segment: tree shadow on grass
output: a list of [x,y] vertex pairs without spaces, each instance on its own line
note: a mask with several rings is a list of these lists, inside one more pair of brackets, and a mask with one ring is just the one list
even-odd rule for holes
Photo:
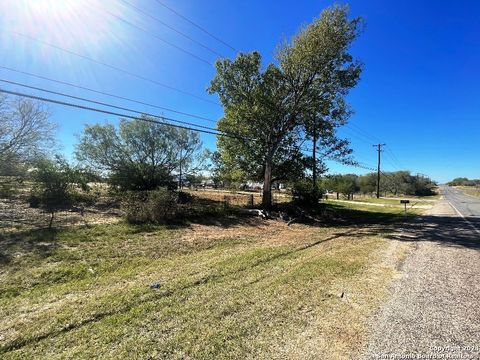
[[392,225],[401,223],[412,220],[416,215],[409,212],[406,216],[403,211],[390,212],[388,211],[381,211],[377,209],[362,210],[349,208],[340,205],[320,203],[316,208],[311,211],[313,215],[319,218],[320,222],[321,223],[332,226],[355,226],[378,225]]
[[[423,215],[407,214],[406,216],[401,212],[393,213],[378,211],[367,211],[351,209],[331,204],[323,204],[319,209],[333,214],[333,217],[325,216],[327,223],[332,226],[359,226],[368,232],[361,231],[364,235],[369,232],[373,235],[381,231],[387,239],[397,240],[411,242],[416,242],[429,241],[438,243],[445,246],[452,246],[476,249],[480,249],[480,217],[470,217],[464,218],[456,216],[440,215]],[[390,229],[390,231],[384,231]]]

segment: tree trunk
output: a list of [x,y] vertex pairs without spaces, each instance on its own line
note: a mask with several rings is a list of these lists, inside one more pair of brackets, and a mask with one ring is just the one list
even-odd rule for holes
[[179,188],[181,191],[182,187],[182,150],[180,150],[180,154],[179,171]]
[[262,206],[266,209],[267,209],[271,208],[272,204],[272,195],[271,191],[272,179],[272,159],[271,157],[267,157],[265,165],[264,179],[263,190]]
[[54,216],[54,212],[52,212],[51,215],[49,223],[49,229],[51,229],[53,224]]

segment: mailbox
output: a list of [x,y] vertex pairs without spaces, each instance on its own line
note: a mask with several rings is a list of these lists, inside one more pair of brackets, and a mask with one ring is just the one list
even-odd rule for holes
[[407,213],[407,204],[411,203],[410,202],[409,200],[400,200],[400,203],[403,204],[404,204],[404,210],[406,216]]

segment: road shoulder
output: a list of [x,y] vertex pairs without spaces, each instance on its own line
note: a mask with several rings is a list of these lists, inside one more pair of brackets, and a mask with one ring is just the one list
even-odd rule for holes
[[[455,236],[462,239],[466,236],[459,230],[447,239],[445,234],[452,234],[452,226],[461,229],[463,220],[456,213],[447,200],[442,199],[424,216],[413,225],[404,229],[394,241],[412,241],[415,246],[400,268],[401,277],[392,284],[387,301],[369,321],[369,340],[362,355],[364,359],[386,358],[390,359],[413,358],[440,358],[444,358],[477,359],[480,354],[480,311],[478,305],[480,301],[480,254],[478,247],[465,245],[470,243],[455,242]],[[468,228],[464,222],[463,227]]]

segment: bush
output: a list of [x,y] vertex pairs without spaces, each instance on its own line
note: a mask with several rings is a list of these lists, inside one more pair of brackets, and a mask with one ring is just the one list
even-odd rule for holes
[[91,190],[85,191],[80,191],[79,192],[77,188],[75,192],[74,190],[71,195],[71,204],[78,209],[83,217],[86,207],[90,207],[96,204],[99,198],[99,193],[90,191]]
[[[56,155],[54,159],[43,158],[38,160],[34,171],[32,175],[35,182],[28,200],[31,207],[38,207],[51,214],[49,225],[51,229],[53,222],[55,213],[59,211],[69,209],[78,202],[79,203],[91,201],[88,195],[83,196],[84,193],[88,193],[89,189],[85,173],[79,169],[71,167],[66,160]],[[83,193],[78,192],[79,187]]]
[[161,223],[174,218],[177,214],[179,197],[177,192],[165,188],[161,188],[153,191],[129,192],[125,193],[123,205],[125,211],[126,219],[129,223]]
[[432,196],[438,194],[431,188],[427,187],[423,187],[415,190],[415,195],[418,196]]
[[72,204],[81,207],[92,206],[97,202],[99,195],[97,194],[99,193],[74,191],[71,195],[72,200]]
[[33,193],[31,193],[28,198],[27,201],[28,202],[30,207],[33,208],[39,208],[41,203],[41,198],[37,195]]
[[318,189],[316,191],[314,188],[312,179],[307,178],[298,181],[293,184],[292,190],[292,194],[296,202],[301,205],[312,206],[316,205],[321,198],[322,194],[322,191]]
[[191,194],[186,192],[181,191],[179,192],[178,193],[178,203],[181,204],[187,204],[193,202],[194,197]]
[[53,223],[54,215],[57,211],[63,210],[69,208],[72,204],[72,191],[76,180],[74,171],[64,159],[57,157],[53,160],[47,159],[41,159],[37,161],[35,171],[32,176],[35,182],[29,201],[31,205],[39,207],[51,214],[49,228],[51,228]]

